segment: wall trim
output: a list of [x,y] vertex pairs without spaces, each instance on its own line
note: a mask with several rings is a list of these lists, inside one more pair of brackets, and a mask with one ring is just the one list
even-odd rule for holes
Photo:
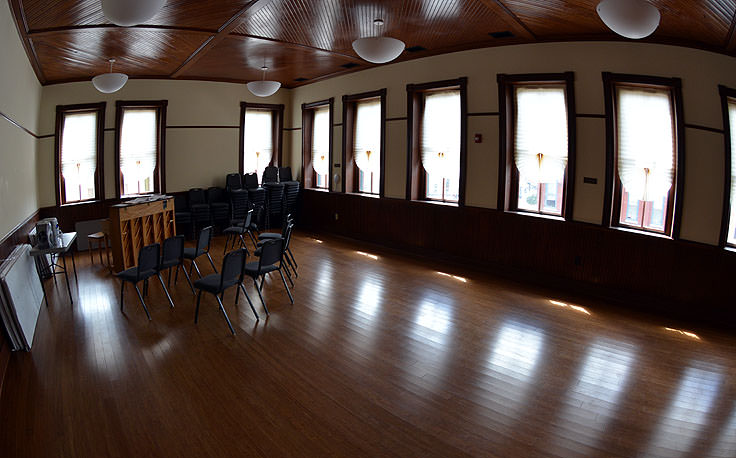
[[23,125],[16,121],[8,115],[0,111],[0,116],[10,123],[19,128],[28,134],[32,136],[37,139],[42,138],[42,137],[36,134],[30,130],[23,126]]
[[685,128],[700,130],[715,133],[721,134],[725,134],[725,131],[723,129],[715,128],[710,127],[701,125],[688,123],[684,123]]

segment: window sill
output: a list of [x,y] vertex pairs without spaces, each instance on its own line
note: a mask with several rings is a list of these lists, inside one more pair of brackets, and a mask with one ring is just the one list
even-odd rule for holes
[[666,240],[674,240],[671,236],[661,233],[652,232],[641,230],[639,230],[632,228],[620,226],[612,226],[609,228],[619,231],[651,237],[659,238]]
[[379,199],[381,195],[377,194],[373,194],[356,192],[346,192],[345,194],[353,196],[364,197],[368,198]]
[[508,213],[528,217],[564,222],[565,218],[561,216],[537,213],[527,212],[516,210],[509,210],[505,212]]
[[449,207],[455,208],[459,208],[460,207],[459,203],[455,202],[447,202],[431,200],[411,200],[411,202],[415,202],[417,203],[433,205]]
[[88,205],[94,204],[98,204],[103,202],[103,200],[95,199],[97,200],[88,200],[76,202],[61,204],[60,203],[59,207],[72,207]]
[[323,188],[305,188],[305,191],[311,191],[328,193],[330,192],[329,189]]
[[734,246],[728,245],[724,247],[725,250],[734,253],[736,253],[736,246]]

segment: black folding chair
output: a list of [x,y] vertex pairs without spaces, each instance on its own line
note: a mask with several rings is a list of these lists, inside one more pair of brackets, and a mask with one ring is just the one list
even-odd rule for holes
[[147,293],[148,283],[148,279],[153,276],[157,276],[172,308],[174,304],[159,273],[160,259],[160,244],[152,244],[141,248],[139,252],[138,261],[138,265],[116,274],[117,277],[121,279],[121,300],[120,304],[121,312],[123,311],[125,282],[133,283],[141,303],[150,322],[151,317],[141,292],[138,287],[138,282],[144,281],[144,294]]
[[254,256],[261,256],[262,251],[261,247],[269,240],[274,240],[279,238],[283,238],[284,242],[282,250],[283,250],[283,256],[282,260],[286,261],[283,266],[290,283],[294,288],[294,282],[292,278],[290,269],[294,271],[295,277],[298,278],[298,274],[295,266],[289,258],[288,254],[288,250],[294,225],[294,222],[289,222],[283,233],[283,237],[279,237],[267,239],[263,239],[257,243],[259,248],[254,252]]
[[[246,263],[244,273],[253,279],[257,291],[261,301],[267,314],[269,313],[261,292],[265,279],[265,275],[274,271],[278,271],[291,302],[293,304],[294,300],[281,269],[282,269],[283,247],[284,239],[276,239],[264,242],[261,248],[261,254],[258,261]],[[262,277],[260,287],[257,282],[257,277]]]
[[193,294],[194,294],[194,290],[189,275],[183,266],[184,254],[184,246],[185,240],[183,234],[165,239],[162,246],[162,254],[159,268],[159,272],[168,269],[167,287],[170,287],[171,279],[171,269],[176,266],[176,274],[174,282],[176,284],[178,277],[179,270],[182,270]]
[[247,254],[243,248],[229,253],[224,258],[220,274],[214,273],[195,281],[194,285],[199,291],[197,297],[197,303],[195,311],[195,325],[198,321],[198,314],[201,301],[202,291],[208,292],[214,295],[218,302],[219,307],[225,318],[229,328],[233,334],[236,334],[225,310],[222,301],[224,295],[224,291],[229,288],[237,285],[238,289],[236,295],[235,304],[239,303],[238,302],[240,290],[242,290],[257,320],[260,319],[242,283],[244,276],[243,277],[244,266]]
[[223,254],[227,251],[227,246],[231,241],[231,250],[233,249],[237,238],[239,237],[240,241],[241,247],[246,249],[246,253],[248,250],[243,235],[248,233],[255,247],[256,246],[256,242],[250,229],[252,215],[253,211],[249,210],[243,219],[236,224],[233,225],[224,229],[223,232],[227,237],[224,245]]
[[192,273],[192,268],[196,269],[198,276],[202,279],[202,275],[196,263],[196,258],[202,255],[206,255],[215,273],[217,273],[217,270],[209,253],[211,240],[213,232],[213,226],[209,226],[202,229],[199,234],[196,247],[184,247],[184,258],[190,260],[191,263],[189,271],[190,276]]

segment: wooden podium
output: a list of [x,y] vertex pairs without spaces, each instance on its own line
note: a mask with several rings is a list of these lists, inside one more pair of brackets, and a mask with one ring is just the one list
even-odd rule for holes
[[113,271],[118,272],[136,266],[140,248],[149,244],[158,243],[162,244],[165,239],[175,235],[175,212],[173,196],[166,199],[144,203],[130,205],[126,204],[119,204],[110,207],[109,215],[110,223],[110,233],[113,256]]

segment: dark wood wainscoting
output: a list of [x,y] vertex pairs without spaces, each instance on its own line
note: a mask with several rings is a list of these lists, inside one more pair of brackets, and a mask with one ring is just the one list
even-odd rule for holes
[[736,305],[733,280],[736,269],[736,254],[716,247],[692,242],[676,241],[583,223],[561,221],[473,207],[457,207],[394,199],[378,199],[349,194],[316,192],[305,190],[303,194],[300,225],[307,230],[330,233],[457,263],[463,262],[505,276],[583,294],[607,298],[641,311],[658,313],[669,318],[736,328]]
[[[0,266],[9,255],[10,255],[17,245],[28,243],[28,234],[35,225],[39,218],[39,212],[37,211],[24,221],[19,224],[16,228],[0,241]],[[11,351],[6,339],[4,332],[0,332],[0,392],[2,391],[2,387],[5,376],[6,369],[9,363]]]
[[55,217],[58,219],[61,230],[65,232],[75,231],[76,222],[98,219],[107,218],[109,214],[109,207],[114,204],[119,203],[120,199],[106,199],[108,200],[60,206],[56,206],[42,207],[39,211],[41,218]]

